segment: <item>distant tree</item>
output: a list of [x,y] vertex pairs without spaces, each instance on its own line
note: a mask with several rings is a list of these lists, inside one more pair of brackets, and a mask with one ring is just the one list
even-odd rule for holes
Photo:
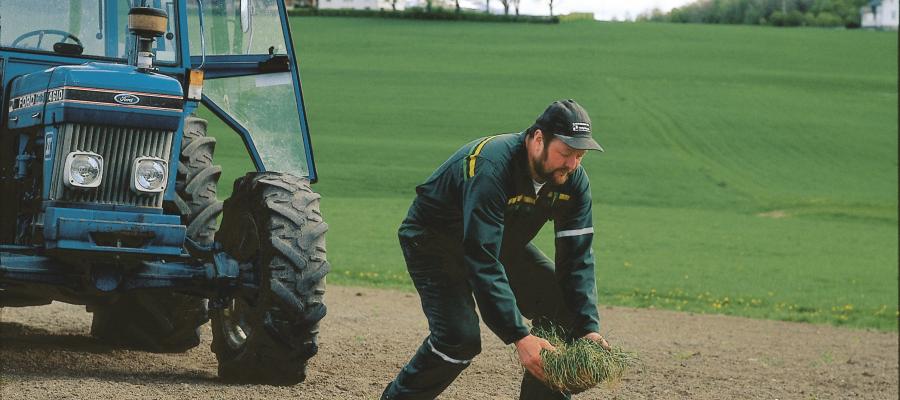
[[500,0],[500,1],[504,8],[504,15],[509,15],[509,9],[511,2],[511,0]]
[[828,11],[824,11],[817,14],[815,18],[815,26],[820,26],[824,27],[831,26],[840,26],[844,21],[838,16]]
[[553,14],[554,16],[553,11],[553,6],[554,0],[549,0],[549,14],[552,18]]
[[459,0],[455,0],[455,11],[457,14],[461,12],[461,6],[460,8]]
[[515,12],[516,16],[519,16],[519,9],[520,1],[522,0],[511,0],[511,2],[513,5],[515,9]]
[[485,12],[488,14],[490,14],[490,0],[486,0],[486,5]]
[[666,14],[662,12],[663,11],[656,7],[651,10],[640,14],[636,18],[637,21],[664,21],[666,17]]
[[438,8],[439,9],[449,9],[449,8],[454,2],[450,0],[426,0],[429,5],[430,3],[430,9]]
[[398,0],[391,0],[391,3],[392,11],[397,11],[396,6]]

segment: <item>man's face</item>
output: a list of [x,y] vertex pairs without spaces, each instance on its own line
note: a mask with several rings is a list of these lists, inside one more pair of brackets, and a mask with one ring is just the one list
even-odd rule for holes
[[541,177],[544,181],[559,185],[565,183],[568,178],[576,169],[580,164],[587,150],[578,150],[571,147],[560,140],[551,140],[548,146],[541,146],[541,152],[536,159],[532,159],[532,164],[537,175]]

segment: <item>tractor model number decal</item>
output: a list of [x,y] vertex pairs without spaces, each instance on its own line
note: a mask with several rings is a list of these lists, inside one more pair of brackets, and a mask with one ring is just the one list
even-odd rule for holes
[[65,94],[65,90],[61,88],[56,88],[58,89],[52,89],[48,91],[47,100],[48,103],[56,102],[61,101],[64,99]]
[[10,104],[9,112],[12,112],[36,106],[40,106],[44,104],[45,94],[47,92],[42,91],[28,94],[11,99]]

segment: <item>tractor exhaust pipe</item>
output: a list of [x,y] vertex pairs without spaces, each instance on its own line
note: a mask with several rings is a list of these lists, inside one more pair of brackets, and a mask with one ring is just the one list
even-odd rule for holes
[[136,67],[143,70],[153,70],[153,41],[157,38],[163,36],[166,32],[168,15],[164,10],[150,7],[135,7],[130,9],[128,16],[128,28],[131,33],[135,35],[137,44],[135,54],[131,62]]

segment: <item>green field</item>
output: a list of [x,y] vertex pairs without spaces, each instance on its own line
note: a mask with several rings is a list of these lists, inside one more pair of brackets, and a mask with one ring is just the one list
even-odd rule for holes
[[[525,129],[551,100],[574,97],[590,111],[605,154],[590,154],[584,162],[593,183],[599,298],[602,304],[664,308],[896,330],[898,318],[898,95],[897,34],[886,32],[722,26],[577,22],[555,25],[464,23],[306,17],[292,19],[320,180],[315,189],[323,194],[322,208],[331,228],[327,236],[332,284],[376,285],[411,290],[395,233],[418,184],[459,145],[475,137]],[[233,178],[248,166],[236,136],[220,133],[217,157],[227,169],[219,195],[228,196]],[[544,231],[536,242],[552,254],[552,238]]]

